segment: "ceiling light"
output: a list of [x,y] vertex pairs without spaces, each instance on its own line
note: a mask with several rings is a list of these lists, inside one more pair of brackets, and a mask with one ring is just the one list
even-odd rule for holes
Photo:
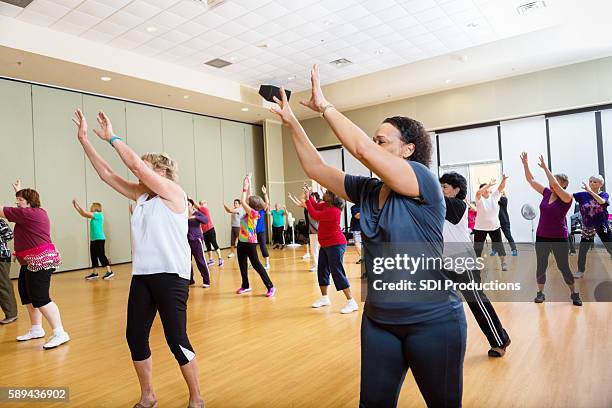
[[325,20],[323,23],[324,25],[329,26],[333,24],[334,23],[330,20]]
[[472,23],[468,23],[467,26],[469,28],[475,28],[479,25],[477,23],[471,22]]
[[249,110],[249,108],[245,107],[241,108],[241,111],[244,112],[248,112]]
[[260,48],[264,49],[268,48],[268,44],[266,43],[261,43],[263,44],[258,44],[257,47]]
[[111,77],[105,76],[103,76],[100,78],[101,80],[106,82],[111,81]]
[[235,61],[236,59],[236,57],[235,56],[231,56],[229,59],[232,61]]
[[205,66],[206,65],[216,68],[223,68],[227,66],[232,65],[232,63],[219,58],[216,58],[205,62]]
[[450,79],[446,79],[445,82],[447,84],[451,83],[453,81]]
[[293,79],[296,79],[296,76],[294,75],[290,76],[288,78],[289,81],[295,80]]
[[146,26],[146,31],[150,33],[153,33],[157,31],[158,30],[157,27],[153,26],[148,26],[147,28]]
[[380,49],[378,50],[376,50],[375,53],[376,55],[380,55],[384,53],[384,50]]
[[184,99],[188,99],[191,97],[188,95],[184,95],[183,97]]

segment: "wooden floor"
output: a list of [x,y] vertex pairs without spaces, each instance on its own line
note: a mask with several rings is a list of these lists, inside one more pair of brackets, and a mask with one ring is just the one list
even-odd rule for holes
[[[273,251],[271,276],[278,289],[276,298],[265,298],[263,285],[256,276],[252,276],[253,293],[237,297],[233,291],[241,284],[235,260],[229,260],[224,268],[212,268],[212,288],[193,287],[190,291],[188,333],[200,363],[201,388],[208,407],[354,407],[358,406],[360,353],[359,332],[361,312],[348,315],[338,314],[345,301],[340,293],[332,292],[333,307],[314,310],[309,306],[317,296],[316,274],[308,272],[308,264],[301,259],[302,249]],[[497,310],[513,341],[505,358],[491,359],[487,357],[488,344],[466,307],[469,329],[464,371],[464,407],[561,407],[612,408],[612,303],[587,302],[582,308],[573,307],[569,302],[537,304],[523,303],[496,303]],[[43,339],[18,344],[14,337],[30,328],[25,308],[20,306],[18,323],[0,327],[0,386],[70,387],[70,403],[30,404],[39,407],[131,407],[139,398],[139,389],[124,336],[124,332],[130,264],[115,267],[116,278],[111,281],[84,282],[85,270],[55,275],[52,284],[52,297],[60,307],[65,327],[73,339],[68,344],[51,351],[42,351]],[[151,336],[155,387],[160,407],[186,407],[188,394],[178,367],[166,344],[157,318]],[[423,407],[424,403],[412,378],[408,375],[401,394],[399,407]],[[356,256],[351,247],[345,259],[352,285],[358,288],[360,271],[354,263]],[[561,281],[557,272],[549,280]],[[7,407],[24,405],[0,404]]]

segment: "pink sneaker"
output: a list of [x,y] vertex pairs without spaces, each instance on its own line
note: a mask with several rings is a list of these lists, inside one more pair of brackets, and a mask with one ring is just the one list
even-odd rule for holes
[[249,288],[241,288],[243,287],[236,289],[236,294],[243,294],[251,291],[253,289]]
[[220,258],[219,257],[218,266],[220,267],[224,265],[224,260]]
[[273,287],[269,289],[268,290],[266,294],[266,297],[273,297],[275,294],[275,287]]

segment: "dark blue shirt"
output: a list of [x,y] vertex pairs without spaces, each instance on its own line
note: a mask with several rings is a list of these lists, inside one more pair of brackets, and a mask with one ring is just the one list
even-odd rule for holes
[[358,204],[354,204],[351,208],[351,213],[350,230],[353,231],[360,231],[360,220],[354,217],[359,213],[360,213],[360,207]]
[[[350,200],[360,206],[360,223],[364,248],[364,253],[368,253],[368,247],[378,247],[390,244],[395,248],[399,248],[412,257],[426,256],[431,257],[441,257],[443,249],[443,226],[446,210],[439,182],[433,173],[425,166],[417,162],[408,161],[415,172],[421,197],[416,198],[406,197],[391,191],[382,209],[379,209],[379,194],[384,183],[376,178],[346,175],[344,183],[346,192]],[[436,292],[435,301],[425,301],[417,299],[418,294],[402,291],[400,301],[373,301],[366,299],[364,313],[374,321],[385,324],[408,324],[437,319],[462,306],[459,298],[454,291],[442,290]],[[446,280],[441,270],[423,270],[412,276],[412,280]],[[366,258],[366,269],[371,267]],[[369,277],[372,272],[365,270]],[[405,273],[406,278],[410,278],[409,273]]]

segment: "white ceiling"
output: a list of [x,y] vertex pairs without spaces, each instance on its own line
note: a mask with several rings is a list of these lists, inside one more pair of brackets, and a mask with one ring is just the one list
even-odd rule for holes
[[[543,10],[520,16],[515,7],[531,0],[229,0],[212,10],[198,0],[34,0],[25,10],[0,2],[0,15],[130,51],[187,68],[212,74],[252,87],[265,83],[282,84],[294,90],[309,88],[308,69],[313,63],[321,63],[323,82],[328,84],[376,72],[553,26],[562,21],[566,5],[577,0],[545,0],[547,7]],[[218,56],[234,63],[223,69],[210,68],[203,63]],[[337,68],[327,63],[338,58],[348,58],[353,65]],[[267,48],[257,47],[267,43]],[[155,32],[147,31],[154,26]]]

